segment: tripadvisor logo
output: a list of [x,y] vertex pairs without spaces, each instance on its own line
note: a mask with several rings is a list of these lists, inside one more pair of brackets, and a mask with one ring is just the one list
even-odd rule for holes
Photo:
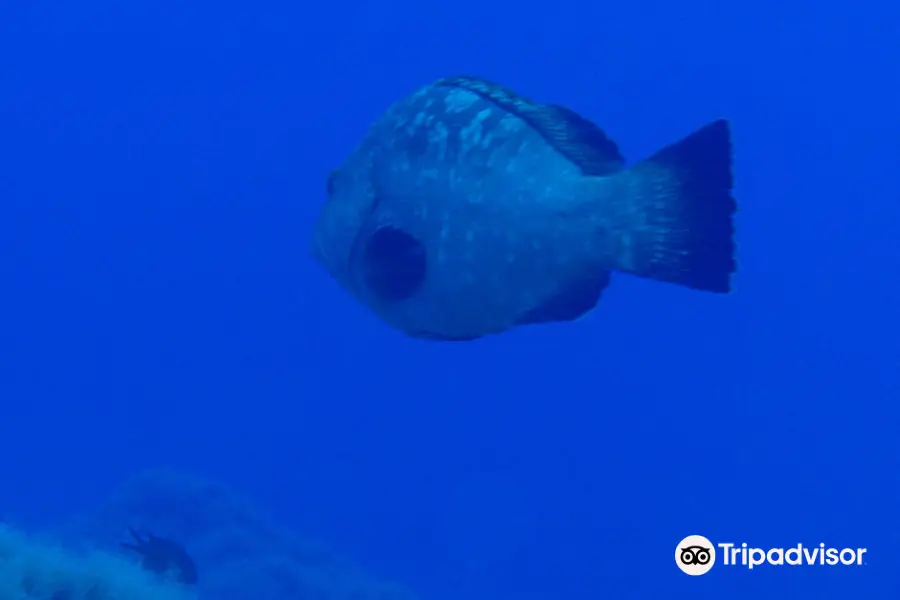
[[707,573],[714,565],[716,561],[716,548],[706,537],[698,535],[690,535],[682,540],[676,548],[675,555],[676,564],[686,574],[695,576]]
[[751,570],[762,565],[781,566],[860,566],[865,564],[864,559],[867,548],[841,548],[827,547],[823,542],[816,546],[805,546],[801,544],[785,548],[780,547],[767,549],[752,547],[747,544],[722,543],[714,544],[708,539],[699,535],[692,535],[683,539],[676,547],[675,558],[677,566],[685,573],[693,576],[705,574],[716,564],[718,556],[720,564],[727,566],[742,566]]

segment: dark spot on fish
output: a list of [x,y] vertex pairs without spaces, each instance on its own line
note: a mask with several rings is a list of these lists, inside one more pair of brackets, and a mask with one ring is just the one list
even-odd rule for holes
[[427,259],[424,246],[411,235],[395,227],[385,226],[375,231],[367,242],[362,259],[362,275],[366,287],[380,299],[387,302],[397,302],[411,297],[423,283],[427,272]]
[[197,570],[194,561],[181,545],[171,540],[149,534],[144,538],[133,529],[129,527],[129,532],[135,543],[121,543],[122,547],[138,552],[142,557],[142,565],[145,570],[159,574],[164,574],[173,569],[176,573],[176,578],[181,582],[187,584],[195,584],[198,580]]

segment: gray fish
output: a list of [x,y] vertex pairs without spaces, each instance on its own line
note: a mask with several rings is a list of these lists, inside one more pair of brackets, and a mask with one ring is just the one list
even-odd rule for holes
[[599,127],[565,107],[536,103],[492,82],[470,76],[438,80],[391,106],[370,128],[359,145],[327,182],[328,197],[316,225],[311,252],[336,281],[387,323],[413,337],[440,340],[471,340],[521,325],[573,321],[594,308],[615,271],[717,293],[728,293],[735,268],[733,233],[732,154],[728,121],[717,120],[644,160],[627,167],[615,143]]

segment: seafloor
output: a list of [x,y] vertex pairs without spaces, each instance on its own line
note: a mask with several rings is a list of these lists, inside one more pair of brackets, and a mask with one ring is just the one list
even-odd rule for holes
[[[0,526],[0,600],[416,600],[409,590],[370,577],[348,561],[319,546],[300,539],[278,527],[245,500],[221,485],[174,472],[154,471],[140,475],[122,487],[104,506],[68,527],[56,537],[28,536],[8,526]],[[184,585],[142,568],[137,556],[121,547],[129,527],[177,540],[195,561],[199,575],[196,585]]]

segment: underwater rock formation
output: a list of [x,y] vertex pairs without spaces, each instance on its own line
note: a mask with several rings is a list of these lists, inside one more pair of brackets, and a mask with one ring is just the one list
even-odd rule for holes
[[243,498],[217,483],[170,471],[152,471],[140,475],[126,484],[99,510],[79,521],[74,532],[76,539],[86,540],[95,548],[121,553],[122,536],[128,527],[176,540],[189,552],[203,576],[190,589],[202,600],[416,600],[411,592],[401,587],[373,579],[348,561],[320,546],[301,540],[271,522]]
[[85,553],[67,551],[54,544],[26,536],[6,526],[0,526],[0,600],[190,600],[194,598],[184,587],[159,579],[136,564],[111,554],[96,551]]

